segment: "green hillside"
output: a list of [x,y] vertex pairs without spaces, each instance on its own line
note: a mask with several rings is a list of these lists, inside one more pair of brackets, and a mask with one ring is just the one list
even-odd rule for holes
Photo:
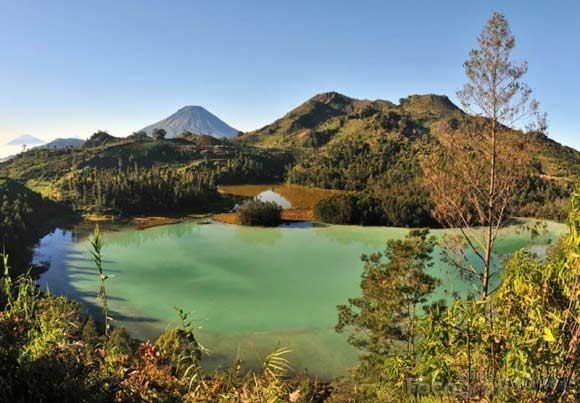
[[[98,132],[81,147],[60,150],[48,149],[33,150],[23,153],[0,165],[0,175],[19,180],[33,189],[54,200],[82,210],[131,214],[180,209],[189,201],[196,200],[195,206],[200,207],[215,195],[218,184],[256,183],[284,180],[286,167],[293,162],[293,155],[286,151],[270,150],[226,144],[224,140],[217,140],[220,145],[201,145],[209,143],[205,137],[192,135],[185,138],[158,140],[147,138],[120,139]],[[208,193],[209,198],[201,195]]]
[[[273,123],[253,132],[243,134],[235,140],[239,143],[263,148],[278,147],[291,149],[299,155],[297,163],[288,172],[288,181],[295,184],[359,192],[354,198],[337,200],[335,204],[352,211],[350,223],[398,225],[432,225],[429,199],[421,181],[422,173],[419,162],[419,157],[437,150],[441,125],[456,128],[466,127],[475,120],[442,95],[414,95],[401,99],[398,105],[384,100],[358,100],[332,92],[317,95]],[[533,162],[529,177],[520,186],[525,190],[511,214],[533,215],[559,219],[565,218],[567,201],[573,182],[580,178],[580,152],[560,144],[539,133],[526,133],[511,130],[510,136],[525,136],[526,150]],[[339,208],[334,206],[328,210],[336,216]]]
[[[83,210],[131,214],[180,209],[190,205],[199,207],[215,199],[217,185],[288,181],[293,184],[349,191],[349,195],[337,196],[319,210],[319,219],[325,220],[324,215],[340,216],[343,223],[406,226],[433,225],[430,200],[422,182],[421,156],[437,150],[442,125],[454,128],[465,127],[474,120],[443,95],[412,95],[395,103],[382,100],[358,100],[333,92],[316,95],[273,123],[253,132],[243,134],[233,139],[216,139],[185,132],[173,139],[155,139],[139,136],[118,139],[104,132],[95,133],[82,147],[57,150],[38,149],[23,153],[0,165],[0,175],[16,179],[46,196]],[[557,143],[543,134],[512,131],[510,136],[525,136],[526,150],[533,162],[529,175],[520,185],[523,191],[511,214],[559,219],[565,218],[572,184],[580,178],[580,152]]]
[[[412,95],[399,101],[398,105],[386,100],[359,100],[334,92],[329,92],[316,95],[274,122],[258,130],[241,135],[234,141],[259,147],[288,147],[307,152],[311,149],[326,149],[334,143],[344,141],[345,137],[356,135],[362,137],[371,145],[378,137],[400,136],[411,136],[421,133],[427,141],[423,146],[428,148],[431,142],[437,142],[438,126],[443,122],[450,122],[456,124],[472,118],[443,95]],[[545,175],[561,178],[580,179],[580,152],[560,144],[541,134],[527,134],[516,132],[520,135],[527,136],[528,150],[539,163],[538,171]]]
[[39,194],[29,189],[18,181],[0,176],[0,253],[5,252],[10,256],[13,264],[21,270],[27,269],[32,257],[32,247],[49,229],[49,220],[66,212],[54,203],[44,198]]

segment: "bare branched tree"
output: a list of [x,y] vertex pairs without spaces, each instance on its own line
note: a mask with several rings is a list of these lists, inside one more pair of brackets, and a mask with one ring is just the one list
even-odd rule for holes
[[[525,148],[525,134],[514,129],[529,122],[538,115],[538,103],[531,98],[531,91],[521,79],[527,71],[527,63],[516,64],[509,57],[516,43],[505,16],[495,11],[478,38],[479,47],[470,51],[470,56],[464,65],[468,81],[458,93],[464,109],[472,116],[461,121],[456,125],[440,124],[440,151],[423,160],[426,182],[434,202],[434,215],[442,225],[458,229],[461,240],[453,250],[456,254],[452,261],[460,270],[471,278],[481,293],[481,298],[486,299],[490,292],[490,281],[495,274],[493,267],[493,253],[498,234],[505,222],[509,207],[517,194],[517,180],[526,172],[528,163]],[[467,251],[475,255],[475,259],[468,259]]]

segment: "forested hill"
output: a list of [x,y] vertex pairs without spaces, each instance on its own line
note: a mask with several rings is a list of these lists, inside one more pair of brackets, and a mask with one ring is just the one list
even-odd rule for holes
[[[334,92],[329,92],[316,95],[274,122],[258,130],[241,135],[236,141],[260,147],[290,147],[306,152],[315,149],[319,153],[345,142],[358,138],[371,145],[386,138],[397,141],[407,141],[418,142],[417,147],[427,152],[432,142],[437,140],[439,125],[444,122],[456,125],[473,117],[466,114],[445,95],[414,95],[401,99],[398,104],[384,100],[359,100]],[[541,174],[552,177],[580,179],[580,152],[560,144],[541,134],[520,134],[527,136],[528,150],[537,161],[536,166]]]
[[[398,104],[382,100],[358,100],[333,92],[316,95],[273,123],[253,132],[243,134],[234,140],[240,143],[259,147],[285,147],[295,150],[300,157],[287,174],[288,181],[296,184],[355,192],[323,205],[319,215],[328,220],[339,217],[338,222],[406,226],[433,225],[429,198],[422,180],[421,156],[432,153],[438,148],[442,128],[462,129],[476,123],[476,118],[465,113],[444,95],[414,95],[401,99]],[[540,133],[528,133],[509,131],[508,136],[523,136],[525,148],[518,152],[526,153],[532,161],[530,172],[518,185],[521,193],[510,214],[559,219],[565,218],[572,184],[580,178],[580,152],[557,143]]]
[[[317,218],[323,221],[342,223],[405,226],[435,225],[431,210],[431,202],[423,181],[420,158],[437,150],[443,128],[466,128],[476,119],[465,113],[444,95],[412,95],[395,104],[384,100],[358,100],[333,92],[317,95],[268,126],[232,139],[216,139],[210,136],[184,132],[172,139],[153,139],[140,132],[125,138],[114,137],[105,132],[97,132],[81,146],[67,149],[35,149],[18,155],[8,162],[0,163],[0,175],[16,179],[47,196],[76,209],[125,214],[143,214],[158,211],[193,210],[206,208],[215,198],[218,185],[286,181],[300,185],[348,191],[318,207]],[[543,134],[511,131],[508,136],[522,136],[526,148],[517,151],[528,154],[532,161],[528,173],[517,185],[521,193],[509,214],[559,219],[566,217],[569,196],[573,185],[580,177],[580,152],[557,143]]]
[[208,142],[206,137],[187,133],[175,139],[153,139],[148,137],[132,136],[128,138],[116,138],[104,132],[97,132],[81,147],[62,149],[35,149],[18,155],[9,161],[0,164],[0,175],[15,179],[55,201],[61,202],[78,210],[123,214],[140,214],[165,211],[193,211],[207,209],[208,203],[215,197],[217,184],[267,182],[282,182],[285,178],[286,167],[293,163],[293,156],[290,152],[235,145],[223,140]]
[[55,203],[45,199],[39,194],[29,189],[20,182],[0,176],[0,253],[8,254],[14,267],[24,270],[29,265],[32,255],[30,248],[48,229],[47,225],[48,217],[55,217],[66,212]]

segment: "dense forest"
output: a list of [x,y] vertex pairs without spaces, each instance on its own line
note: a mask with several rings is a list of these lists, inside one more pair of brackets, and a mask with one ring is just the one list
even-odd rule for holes
[[155,212],[201,211],[207,207],[208,203],[217,198],[216,188],[214,175],[182,170],[178,170],[174,168],[157,168],[145,169],[136,167],[124,169],[99,169],[87,167],[64,177],[59,182],[59,190],[63,193],[62,200],[72,205],[102,213],[111,213],[123,215],[140,214]]
[[[348,137],[329,146],[325,153],[313,151],[308,153],[289,171],[288,180],[295,184],[350,191],[349,196],[339,196],[322,202],[318,209],[317,216],[323,221],[336,223],[399,226],[420,226],[433,225],[434,221],[430,214],[430,200],[420,180],[420,168],[417,161],[413,156],[422,141],[419,134],[412,134],[408,137],[395,135],[380,137],[372,145],[359,136]],[[337,214],[343,207],[351,209],[351,213]]]
[[228,145],[198,145],[199,136],[188,134],[169,140],[135,136],[124,139],[115,138],[103,132],[97,132],[81,147],[62,149],[43,149],[26,151],[0,166],[0,172],[37,190],[50,199],[72,208],[77,211],[104,212],[125,215],[134,215],[159,212],[186,212],[207,211],[210,204],[218,198],[216,187],[221,184],[276,182],[283,181],[287,167],[294,159],[293,154],[283,151],[258,149]]
[[67,210],[58,204],[44,198],[39,194],[31,190],[14,180],[0,177],[0,239],[2,251],[11,257],[14,263],[19,269],[26,270],[32,258],[32,248],[43,234],[50,228],[49,218],[68,214]]

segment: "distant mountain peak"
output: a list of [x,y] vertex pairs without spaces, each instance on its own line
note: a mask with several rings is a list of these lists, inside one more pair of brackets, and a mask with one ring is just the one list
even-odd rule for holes
[[184,132],[190,132],[196,134],[201,134],[210,135],[217,138],[222,137],[233,137],[238,134],[238,130],[230,126],[226,123],[203,107],[198,105],[188,105],[181,108],[176,112],[170,116],[158,122],[141,129],[150,136],[154,129],[163,128],[167,133],[167,138],[172,138]]
[[24,134],[26,135],[21,135],[7,143],[5,144],[7,145],[18,146],[24,145],[29,146],[43,145],[46,142],[33,136],[28,134]]
[[201,106],[197,105],[187,105],[179,109],[179,111],[186,110],[200,110],[207,111],[206,109]]

